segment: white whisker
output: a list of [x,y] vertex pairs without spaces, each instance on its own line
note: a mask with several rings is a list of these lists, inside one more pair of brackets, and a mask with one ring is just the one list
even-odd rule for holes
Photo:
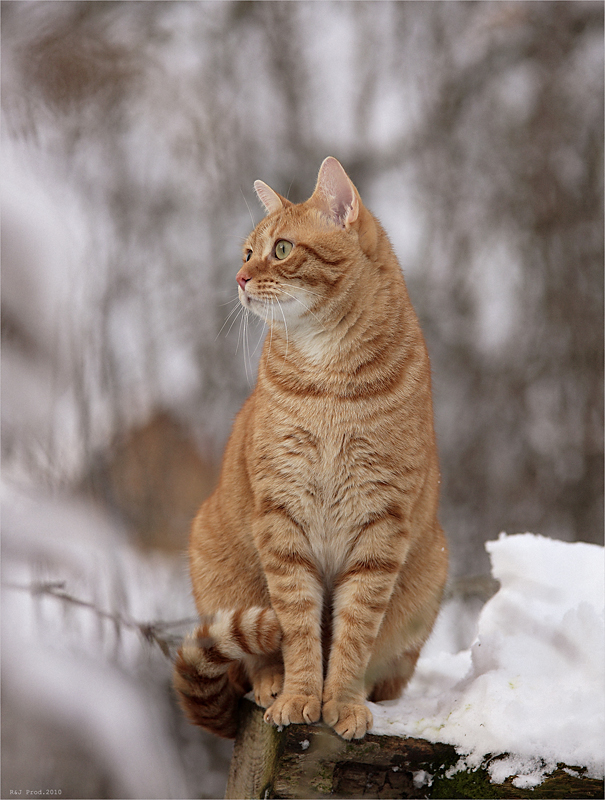
[[252,385],[251,362],[250,350],[249,333],[248,322],[249,324],[249,313],[246,313],[246,323],[244,331],[245,346],[244,347],[244,361],[247,380],[250,386]]
[[227,316],[222,325],[215,338],[215,342],[216,341],[231,318],[233,317],[226,334],[227,335],[229,334],[234,324],[237,320],[239,314],[244,311],[243,307],[241,305],[238,300],[239,309],[237,306],[233,308]]
[[240,303],[239,298],[240,297],[235,297],[223,303],[216,304],[220,307],[222,307],[237,303]]
[[[266,323],[269,329],[269,343],[267,351],[267,359],[269,359],[271,353],[273,336],[273,310],[271,306],[271,320],[266,320]],[[266,314],[266,310],[268,306],[265,300],[264,304],[265,306],[265,316]]]
[[[324,297],[320,294],[304,287],[300,286],[295,286],[297,287],[292,287],[290,288],[295,288],[298,290],[302,291],[320,298],[321,300]],[[284,284],[281,283],[277,284],[281,287],[288,284]]]
[[242,308],[236,315],[233,319],[226,333],[227,337],[229,335],[234,325],[238,319],[239,318],[241,318],[245,316],[245,310]]
[[247,324],[247,319],[248,315],[246,309],[242,308],[242,310],[244,313],[239,316],[240,322],[238,337],[238,341],[236,349],[236,354],[237,354],[241,341],[242,351],[245,357],[245,335]]
[[258,340],[255,347],[252,353],[252,357],[255,355],[260,345],[263,340],[264,329],[266,324],[265,321],[255,316],[255,320],[257,324],[260,323],[261,329]]
[[276,297],[276,301],[283,318],[284,322],[286,337],[286,350],[285,357],[287,360],[289,345],[289,341],[288,328],[286,318],[282,308],[281,304]]
[[254,218],[247,200],[242,188],[240,185],[240,190],[244,199],[244,201],[248,209],[250,215],[253,228],[255,227],[255,225]]

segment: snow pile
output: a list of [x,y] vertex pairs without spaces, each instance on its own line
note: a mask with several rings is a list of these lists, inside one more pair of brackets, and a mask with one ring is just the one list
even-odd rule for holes
[[603,745],[605,729],[604,654],[604,548],[586,543],[567,543],[527,533],[513,536],[500,535],[498,541],[485,543],[492,562],[492,574],[502,585],[497,593],[483,608],[478,619],[476,638],[468,651],[448,652],[447,642],[454,619],[455,606],[446,604],[418,664],[416,673],[401,701],[371,705],[374,716],[373,733],[407,736],[453,744],[462,757],[455,769],[476,768],[490,755],[508,754],[487,764],[491,779],[497,783],[514,774],[513,784],[520,789],[535,786],[560,763],[586,768],[587,777],[603,777]]

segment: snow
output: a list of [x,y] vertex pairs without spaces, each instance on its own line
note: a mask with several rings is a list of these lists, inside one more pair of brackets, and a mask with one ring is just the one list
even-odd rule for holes
[[[10,709],[14,719],[33,718],[36,729],[48,724],[55,740],[45,747],[46,758],[56,758],[63,741],[78,743],[88,759],[79,780],[99,773],[109,784],[112,797],[159,798],[217,797],[224,792],[225,757],[218,761],[196,729],[188,724],[174,702],[170,687],[172,663],[159,647],[160,639],[173,656],[181,636],[195,624],[196,615],[187,577],[185,559],[138,551],[127,542],[119,525],[92,504],[78,498],[29,490],[3,480],[0,484],[3,526],[2,592],[2,630],[3,712]],[[45,763],[31,763],[32,744],[29,735],[23,775],[12,763],[9,780],[15,790],[27,776],[29,785],[51,780]],[[10,736],[2,742],[15,758],[21,757]]]
[[[603,548],[594,544],[568,543],[527,533],[509,536],[502,533],[497,541],[486,542],[494,576],[500,583],[500,589],[479,613],[475,638],[470,648],[455,652],[451,640],[451,629],[457,622],[459,608],[454,601],[445,605],[404,696],[399,701],[370,705],[375,718],[372,733],[415,737],[454,745],[461,757],[454,770],[486,765],[492,780],[499,783],[511,775],[517,788],[534,787],[560,763],[585,768],[587,777],[603,778],[603,744],[605,731],[604,574]],[[505,758],[485,758],[504,754]]]

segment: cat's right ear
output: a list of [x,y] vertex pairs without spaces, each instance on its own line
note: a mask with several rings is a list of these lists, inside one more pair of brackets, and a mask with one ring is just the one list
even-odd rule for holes
[[259,199],[268,214],[270,214],[291,205],[290,201],[280,195],[268,186],[267,184],[260,180],[256,180],[254,183],[254,188]]

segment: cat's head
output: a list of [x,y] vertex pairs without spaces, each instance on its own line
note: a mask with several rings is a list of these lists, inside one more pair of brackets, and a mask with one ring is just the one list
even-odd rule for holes
[[255,181],[255,190],[267,214],[247,238],[243,250],[244,263],[237,276],[241,304],[271,324],[283,324],[291,330],[326,322],[342,313],[341,305],[355,283],[363,279],[361,275],[364,265],[371,261],[380,235],[376,220],[363,205],[357,190],[339,162],[332,156],[322,162],[314,192],[305,203],[293,204],[261,181]]

